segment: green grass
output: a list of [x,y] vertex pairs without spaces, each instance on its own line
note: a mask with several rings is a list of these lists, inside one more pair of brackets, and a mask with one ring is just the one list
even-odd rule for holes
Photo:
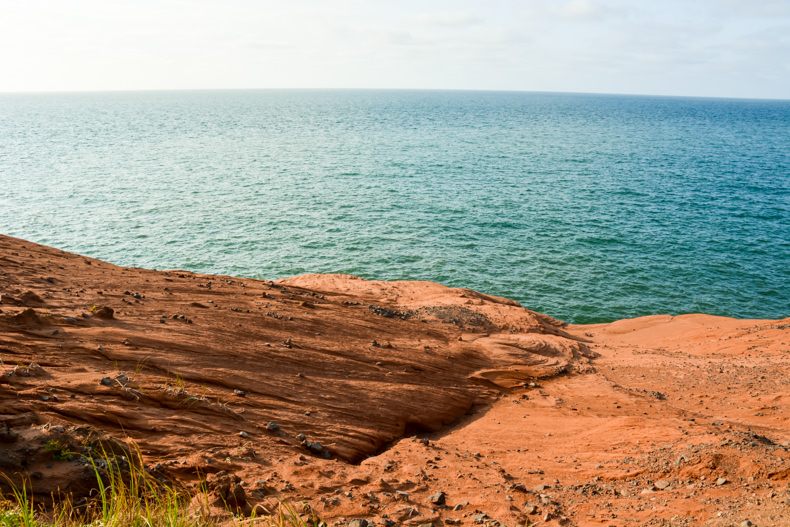
[[228,506],[225,518],[210,517],[208,510],[209,496],[205,484],[200,486],[199,499],[200,506],[194,506],[192,496],[180,490],[174,485],[161,482],[145,471],[140,450],[135,446],[134,452],[136,459],[130,459],[126,470],[122,469],[117,457],[103,450],[98,457],[86,457],[96,477],[97,489],[86,507],[75,508],[70,499],[55,500],[54,508],[48,510],[42,505],[34,502],[32,489],[29,481],[24,481],[20,487],[15,486],[7,476],[3,475],[11,488],[11,496],[0,495],[0,527],[212,527],[232,521],[233,525],[269,527],[322,527],[326,525],[313,515],[309,521],[305,521],[289,503],[281,503],[276,515],[263,517],[252,516],[247,518],[234,516]]

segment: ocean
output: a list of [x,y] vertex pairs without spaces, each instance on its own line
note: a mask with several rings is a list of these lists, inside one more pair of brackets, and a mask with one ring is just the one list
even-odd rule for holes
[[790,101],[509,92],[331,90],[261,90],[27,94],[0,94],[0,232],[127,266],[173,269],[271,279],[306,273],[348,273],[371,279],[429,280],[515,299],[526,307],[574,323],[593,323],[651,314],[705,313],[746,318],[790,317]]

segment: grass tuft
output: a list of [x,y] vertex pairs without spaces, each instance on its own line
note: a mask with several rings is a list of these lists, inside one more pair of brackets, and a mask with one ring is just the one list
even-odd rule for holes
[[[97,489],[85,507],[75,508],[69,498],[53,500],[54,508],[50,511],[34,502],[32,488],[27,480],[23,481],[21,487],[17,487],[7,475],[3,475],[11,489],[11,495],[7,497],[0,493],[0,527],[215,527],[231,518],[234,525],[270,527],[322,527],[326,525],[313,514],[309,521],[304,520],[289,503],[281,502],[276,516],[238,518],[228,509],[228,516],[219,520],[210,516],[208,490],[205,484],[200,485],[200,497],[196,500],[173,484],[161,481],[145,470],[141,451],[137,445],[132,446],[133,459],[115,455],[102,448],[100,454],[85,456],[96,477]],[[60,454],[64,449],[53,446],[53,450]]]

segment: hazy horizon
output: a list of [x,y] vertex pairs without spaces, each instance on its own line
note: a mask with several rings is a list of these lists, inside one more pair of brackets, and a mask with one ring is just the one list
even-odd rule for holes
[[518,3],[500,0],[482,4],[470,1],[387,2],[372,0],[299,1],[286,4],[232,0],[226,3],[143,0],[132,5],[103,3],[97,0],[77,0],[68,4],[51,0],[34,0],[23,3],[2,0],[4,16],[0,22],[0,93],[274,89],[389,89],[503,91],[775,99],[790,99],[790,0],[769,0],[756,4],[735,0],[673,0],[657,5],[621,0],[535,0]]

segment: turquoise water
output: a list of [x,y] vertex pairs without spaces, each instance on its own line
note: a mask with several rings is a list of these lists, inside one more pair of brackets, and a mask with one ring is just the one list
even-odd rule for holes
[[270,279],[311,272],[339,272],[379,279],[425,279],[513,298],[530,308],[579,324],[650,314],[700,312],[741,317],[777,318],[790,315],[790,101],[730,100],[501,92],[379,91],[199,91],[86,94],[0,94],[0,232],[129,266],[182,269]]

